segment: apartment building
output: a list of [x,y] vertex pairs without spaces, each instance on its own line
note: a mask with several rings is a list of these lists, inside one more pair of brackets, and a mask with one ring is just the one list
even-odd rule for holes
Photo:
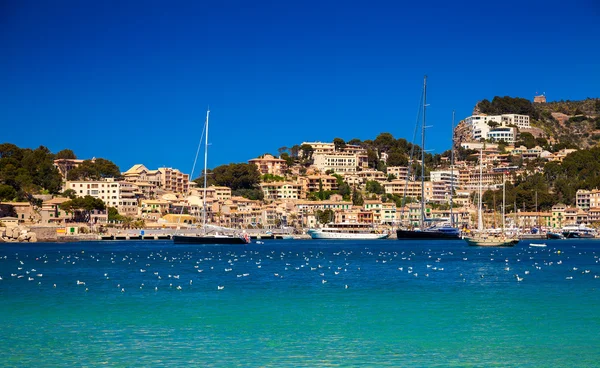
[[302,186],[300,184],[288,182],[272,182],[268,183],[261,183],[260,185],[264,195],[264,200],[284,200],[293,199],[295,200],[300,198],[300,194],[302,190]]
[[303,142],[302,145],[310,145],[313,149],[313,157],[315,167],[322,172],[326,172],[328,170],[332,170],[337,173],[341,174],[346,173],[353,173],[357,171],[357,168],[368,168],[368,160],[367,151],[362,147],[355,145],[346,145],[344,149],[336,151],[334,143],[314,142]]
[[120,215],[131,217],[136,217],[139,212],[138,204],[139,190],[137,186],[133,183],[124,181],[117,182],[119,190],[118,204],[116,207]]
[[[397,178],[395,179],[407,180],[408,176],[409,168],[404,166],[388,166],[386,169],[386,174],[389,175],[393,175]],[[413,172],[410,179],[414,180],[414,173]]]
[[433,182],[443,182],[449,187],[451,186],[458,187],[460,174],[459,170],[435,170],[430,172],[430,180]]
[[125,180],[136,183],[148,183],[167,191],[184,194],[188,193],[190,187],[189,182],[189,175],[183,173],[176,169],[163,167],[156,170],[150,170],[141,164],[137,164],[122,174]]
[[60,209],[60,205],[70,199],[68,198],[57,197],[49,200],[43,201],[42,206],[39,212],[41,218],[40,223],[45,224],[57,226],[65,226],[66,222],[70,220],[72,216],[65,211]]
[[[384,183],[383,186],[386,193],[395,194],[401,197],[410,197],[414,199],[421,199],[421,181],[415,181],[394,180],[393,181]],[[427,181],[423,183],[424,189],[424,200],[427,202],[435,202],[442,203],[447,201],[449,196],[449,187],[443,182],[435,182]]]
[[285,160],[275,157],[269,154],[265,154],[265,155],[248,161],[249,164],[253,164],[257,166],[258,171],[262,174],[268,174],[280,176],[284,176],[287,165]]
[[74,190],[77,197],[84,197],[88,195],[102,200],[106,205],[106,206],[118,208],[121,197],[120,183],[110,178],[103,181],[67,181],[65,185],[66,189],[70,189]]
[[333,176],[327,175],[311,175],[307,176],[298,178],[298,182],[301,186],[301,198],[306,198],[308,193],[319,192],[321,189],[325,191],[330,191],[338,189],[338,185],[337,178]]

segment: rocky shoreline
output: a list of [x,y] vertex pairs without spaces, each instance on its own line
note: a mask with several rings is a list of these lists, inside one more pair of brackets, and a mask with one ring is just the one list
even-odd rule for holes
[[28,228],[23,226],[18,226],[14,227],[0,227],[0,242],[27,242],[34,243],[38,241],[36,233],[32,231]]

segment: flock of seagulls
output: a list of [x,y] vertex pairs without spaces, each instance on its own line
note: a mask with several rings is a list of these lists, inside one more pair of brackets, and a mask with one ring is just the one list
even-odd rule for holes
[[390,286],[396,281],[413,280],[447,282],[509,282],[526,283],[528,279],[542,280],[546,277],[569,280],[584,279],[600,279],[600,262],[598,254],[593,249],[579,249],[575,246],[563,251],[552,248],[456,248],[450,251],[440,246],[406,249],[401,245],[381,247],[377,244],[340,243],[322,246],[301,242],[277,249],[275,244],[258,248],[222,247],[171,248],[160,245],[164,249],[135,251],[128,247],[111,251],[100,248],[86,251],[70,250],[53,251],[46,247],[46,253],[35,254],[33,248],[23,253],[0,250],[0,290],[15,287],[21,279],[42,287],[47,285],[54,289],[76,288],[82,290],[115,290],[125,293],[130,290],[154,291],[165,290],[218,290],[243,288],[253,283],[273,287],[283,280],[304,285],[350,288],[368,288],[380,282]]

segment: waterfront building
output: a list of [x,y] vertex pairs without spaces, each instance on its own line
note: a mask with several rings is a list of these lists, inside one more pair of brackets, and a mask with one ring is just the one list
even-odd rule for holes
[[28,202],[1,202],[0,204],[4,205],[8,205],[13,207],[17,216],[18,222],[19,224],[26,223],[38,223],[41,219],[40,214],[35,211],[32,205]]
[[49,200],[43,201],[41,208],[39,211],[41,218],[40,223],[49,225],[58,226],[65,226],[66,222],[73,217],[65,211],[60,208],[60,205],[65,202],[70,200],[69,198],[57,197]]
[[567,206],[561,203],[557,204],[552,207],[552,214],[551,227],[560,229],[561,228],[567,224],[565,220],[565,212],[567,208]]

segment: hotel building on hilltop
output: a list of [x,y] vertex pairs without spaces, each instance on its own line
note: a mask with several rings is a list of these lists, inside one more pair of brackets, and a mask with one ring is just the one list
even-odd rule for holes
[[[527,129],[531,128],[530,121],[530,117],[526,115],[513,114],[493,115],[479,114],[481,115],[473,115],[464,119],[464,121],[470,128],[474,140],[485,139],[493,139],[498,138],[498,140],[503,139],[507,141],[511,138],[514,143],[515,134],[514,131],[511,137],[511,132],[502,129],[494,129],[488,124],[495,123],[498,127],[505,127],[514,126],[520,129]],[[490,132],[492,132],[492,136],[488,136]]]

